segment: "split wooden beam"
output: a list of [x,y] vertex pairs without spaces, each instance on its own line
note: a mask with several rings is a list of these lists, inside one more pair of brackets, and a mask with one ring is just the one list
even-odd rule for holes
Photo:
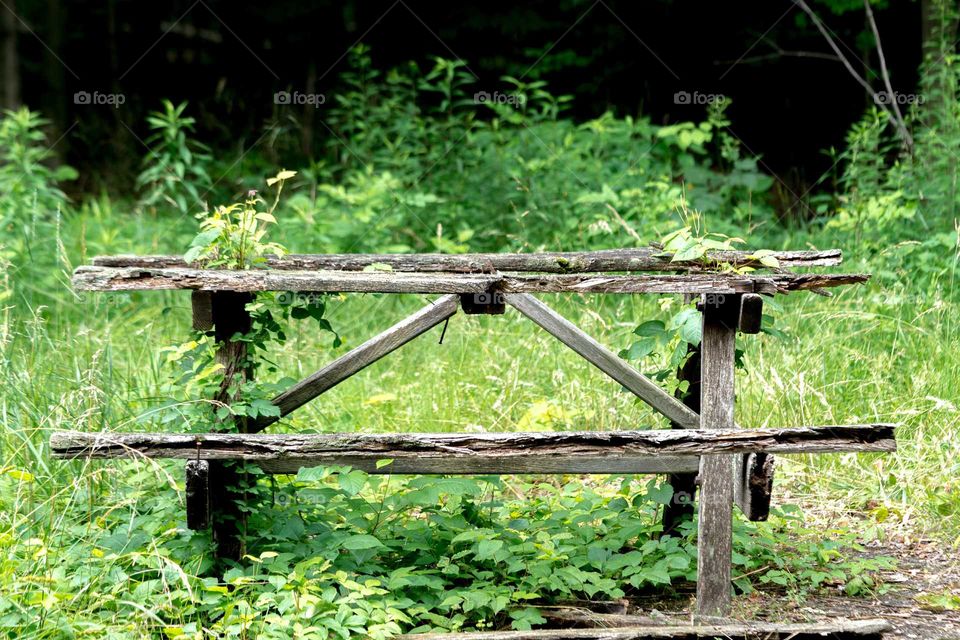
[[[487,459],[489,468],[498,468],[500,473],[525,473],[548,472],[549,464],[565,460],[578,464],[592,459],[597,473],[630,473],[620,468],[604,471],[602,466],[622,458],[696,457],[711,454],[772,453],[895,452],[894,424],[871,424],[762,429],[676,429],[662,430],[500,433],[403,433],[271,434],[214,433],[198,434],[130,433],[58,431],[51,434],[50,447],[55,458],[168,458],[212,460],[242,459],[256,462],[266,469],[271,462],[294,470],[300,466],[359,464],[365,466],[387,459],[394,461],[379,472],[396,473],[403,467],[405,473],[476,473],[467,466],[470,459]],[[452,471],[434,469],[435,463],[445,460],[457,461]],[[733,484],[729,474],[720,484]]]
[[355,348],[272,399],[272,403],[280,409],[280,416],[259,418],[251,427],[250,432],[260,431],[358,372],[456,314],[459,304],[459,297],[455,295],[446,295],[428,304],[419,311]]
[[508,294],[504,296],[506,302],[596,367],[622,385],[658,412],[675,422],[687,428],[699,427],[699,416],[626,362],[541,301],[528,294]]
[[837,619],[828,621],[809,623],[741,622],[701,625],[639,626],[612,628],[572,629],[535,629],[527,631],[502,631],[411,634],[400,636],[403,640],[656,640],[660,639],[683,640],[702,640],[720,638],[731,640],[755,640],[761,638],[765,640],[845,640],[854,639],[881,640],[884,633],[892,630],[890,623],[880,619],[854,620]]
[[[499,271],[557,273],[577,273],[635,271],[703,271],[722,263],[738,266],[764,267],[751,251],[725,251],[709,252],[704,260],[671,262],[671,255],[655,248],[619,249],[584,252],[555,252],[524,254],[506,253],[464,254],[460,255],[438,254],[295,254],[267,258],[266,266],[271,269],[361,271],[381,264],[396,271],[477,273]],[[181,256],[165,255],[142,256],[134,255],[96,256],[91,263],[96,266],[113,267],[180,268],[194,266],[185,262]],[[837,266],[842,262],[842,253],[838,248],[824,251],[781,251],[770,254],[783,267]]]
[[564,292],[590,294],[678,293],[727,295],[739,293],[759,293],[771,295],[793,291],[827,288],[866,282],[870,276],[866,274],[782,274],[749,275],[696,273],[684,275],[531,275],[363,271],[359,272],[250,269],[246,270],[81,266],[74,272],[73,283],[76,290],[97,291],[169,290],[197,290],[245,292],[276,291],[308,292],[458,294],[503,293],[559,293]]

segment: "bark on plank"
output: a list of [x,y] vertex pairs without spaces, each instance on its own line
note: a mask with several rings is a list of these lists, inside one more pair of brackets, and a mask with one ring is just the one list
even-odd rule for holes
[[[732,513],[734,458],[728,455],[706,455],[701,459],[698,532],[697,615],[701,618],[728,615],[730,607],[731,593]],[[703,307],[703,329],[701,341],[701,429],[734,430],[734,376],[735,340],[740,304],[737,296],[728,300],[706,301]]]
[[[478,273],[500,271],[557,273],[579,273],[633,271],[701,271],[712,265],[700,261],[671,262],[669,254],[653,248],[619,249],[586,252],[556,252],[525,254],[496,253],[455,255],[441,254],[329,254],[303,255],[293,254],[280,257],[269,257],[266,264],[268,268],[286,270],[327,270],[360,271],[373,265],[387,265],[396,271]],[[155,268],[196,266],[185,262],[181,256],[163,255],[146,256],[128,255],[96,256],[92,262],[95,266],[116,267],[140,267]],[[842,252],[838,249],[821,251],[781,251],[772,253],[782,267],[836,266],[842,262]],[[726,263],[738,266],[762,267],[750,251],[721,251],[708,253],[708,258],[716,263]]]
[[69,458],[87,456],[99,458],[154,457],[193,459],[199,455],[199,459],[243,459],[258,461],[296,458],[326,464],[325,459],[347,456],[371,460],[410,458],[465,459],[472,457],[511,458],[572,458],[632,456],[692,456],[757,452],[771,452],[789,454],[845,452],[891,452],[897,450],[894,436],[895,424],[867,424],[765,429],[681,429],[659,430],[502,433],[402,433],[278,434],[209,433],[201,434],[130,433],[58,431],[51,434],[50,445],[54,458]]
[[699,426],[699,416],[675,398],[664,391],[655,383],[644,376],[625,361],[590,337],[575,325],[561,316],[541,301],[528,294],[506,294],[505,301],[592,364],[628,389],[654,409],[674,422],[688,428]]
[[[380,359],[454,315],[458,310],[459,298],[455,295],[447,295],[432,302],[416,313],[355,348],[274,398],[271,402],[280,409],[281,418],[373,363]],[[260,418],[250,429],[254,432],[259,431],[280,419],[276,417]]]
[[759,293],[772,294],[861,283],[870,279],[867,274],[773,274],[758,276],[746,276],[726,274],[651,275],[545,275],[535,276],[492,274],[377,272],[250,270],[233,270],[81,266],[74,272],[73,283],[77,290],[105,291],[152,290],[186,290],[247,292],[268,291],[370,293],[538,293],[554,292],[593,293],[713,293],[718,294]]
[[640,640],[655,639],[696,640],[717,638],[732,639],[779,639],[802,640],[847,639],[852,638],[880,640],[883,634],[893,628],[888,622],[879,619],[859,620],[839,619],[825,622],[809,623],[771,623],[765,622],[670,626],[640,626],[617,628],[577,629],[535,629],[527,631],[460,632],[454,633],[409,634],[399,637],[405,640]]

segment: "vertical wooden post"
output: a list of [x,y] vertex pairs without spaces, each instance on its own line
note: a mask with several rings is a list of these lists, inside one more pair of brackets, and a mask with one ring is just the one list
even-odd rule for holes
[[[697,615],[702,618],[728,615],[731,603],[732,512],[734,455],[705,455],[701,457],[698,545]],[[701,429],[734,429],[734,375],[735,341],[740,301],[735,295],[708,294],[704,299],[703,312],[703,333],[701,343]]]
[[[215,339],[218,344],[217,361],[224,366],[224,381],[215,398],[217,402],[230,403],[231,399],[231,386],[243,380],[252,379],[253,371],[248,362],[246,342],[231,340],[235,334],[247,334],[251,328],[251,318],[245,307],[253,298],[252,294],[233,292],[198,292],[193,293],[194,328],[200,330],[213,330]],[[208,475],[210,518],[213,529],[216,557],[221,560],[229,559],[238,560],[243,556],[243,535],[245,527],[245,517],[238,504],[246,495],[248,480],[245,475],[237,470],[238,463],[231,461],[210,461]],[[219,425],[219,430],[236,429],[241,432],[247,432],[246,418],[229,425]]]

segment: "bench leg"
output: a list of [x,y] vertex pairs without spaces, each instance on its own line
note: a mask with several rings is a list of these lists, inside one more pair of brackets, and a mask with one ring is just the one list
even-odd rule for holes
[[[224,383],[215,400],[226,403],[232,402],[229,386],[241,379],[251,380],[254,372],[249,362],[246,342],[236,342],[231,339],[236,333],[247,334],[251,327],[251,318],[245,307],[253,298],[252,294],[231,292],[210,292],[196,291],[193,296],[193,325],[196,330],[212,331],[218,344],[217,361],[224,366]],[[210,461],[206,471],[208,495],[206,502],[209,506],[209,522],[212,527],[215,546],[215,557],[219,560],[239,560],[244,553],[243,536],[245,529],[245,518],[239,503],[247,496],[250,481],[246,474],[238,470],[239,463],[232,461]],[[216,430],[247,432],[246,418],[228,425],[218,425]],[[199,525],[201,518],[194,518]]]
[[[701,458],[698,547],[697,615],[702,618],[728,615],[731,603],[731,569],[733,482],[734,455],[706,455]],[[739,301],[736,296],[706,296],[703,313],[701,400],[701,429],[734,429],[734,375],[735,341]]]

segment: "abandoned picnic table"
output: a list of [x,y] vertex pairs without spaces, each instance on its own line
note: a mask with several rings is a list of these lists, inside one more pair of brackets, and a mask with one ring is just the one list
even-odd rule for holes
[[[250,314],[245,308],[257,292],[440,294],[423,308],[277,395],[273,400],[281,417],[258,418],[241,433],[220,428],[204,434],[55,432],[51,437],[51,449],[58,458],[168,457],[187,460],[187,517],[190,528],[213,527],[218,555],[237,557],[239,550],[228,460],[251,460],[268,473],[295,473],[303,466],[347,465],[372,473],[443,474],[576,473],[668,474],[676,499],[664,510],[664,531],[671,532],[681,517],[693,513],[695,492],[699,491],[697,610],[701,617],[725,615],[730,611],[732,510],[735,503],[751,521],[768,517],[773,478],[773,454],[895,451],[894,424],[833,425],[784,428],[742,428],[734,422],[734,364],[736,335],[760,333],[763,298],[805,290],[827,295],[830,288],[866,282],[870,275],[794,272],[795,268],[828,267],[841,264],[840,250],[763,252],[717,251],[695,261],[678,261],[656,247],[585,252],[517,254],[406,254],[290,255],[268,259],[262,268],[241,270],[207,269],[176,256],[105,256],[75,270],[73,285],[83,291],[191,290],[194,329],[211,332],[219,344],[218,357],[229,376],[244,375],[245,343],[231,339],[250,330]],[[606,432],[266,434],[261,431],[379,359],[462,311],[467,314],[503,314],[509,306],[580,355],[671,422],[671,430],[638,428]],[[697,302],[702,315],[702,338],[678,375],[690,383],[687,395],[676,398],[536,297],[540,293],[579,294],[679,294]],[[393,461],[386,467],[376,464],[385,458]]]

